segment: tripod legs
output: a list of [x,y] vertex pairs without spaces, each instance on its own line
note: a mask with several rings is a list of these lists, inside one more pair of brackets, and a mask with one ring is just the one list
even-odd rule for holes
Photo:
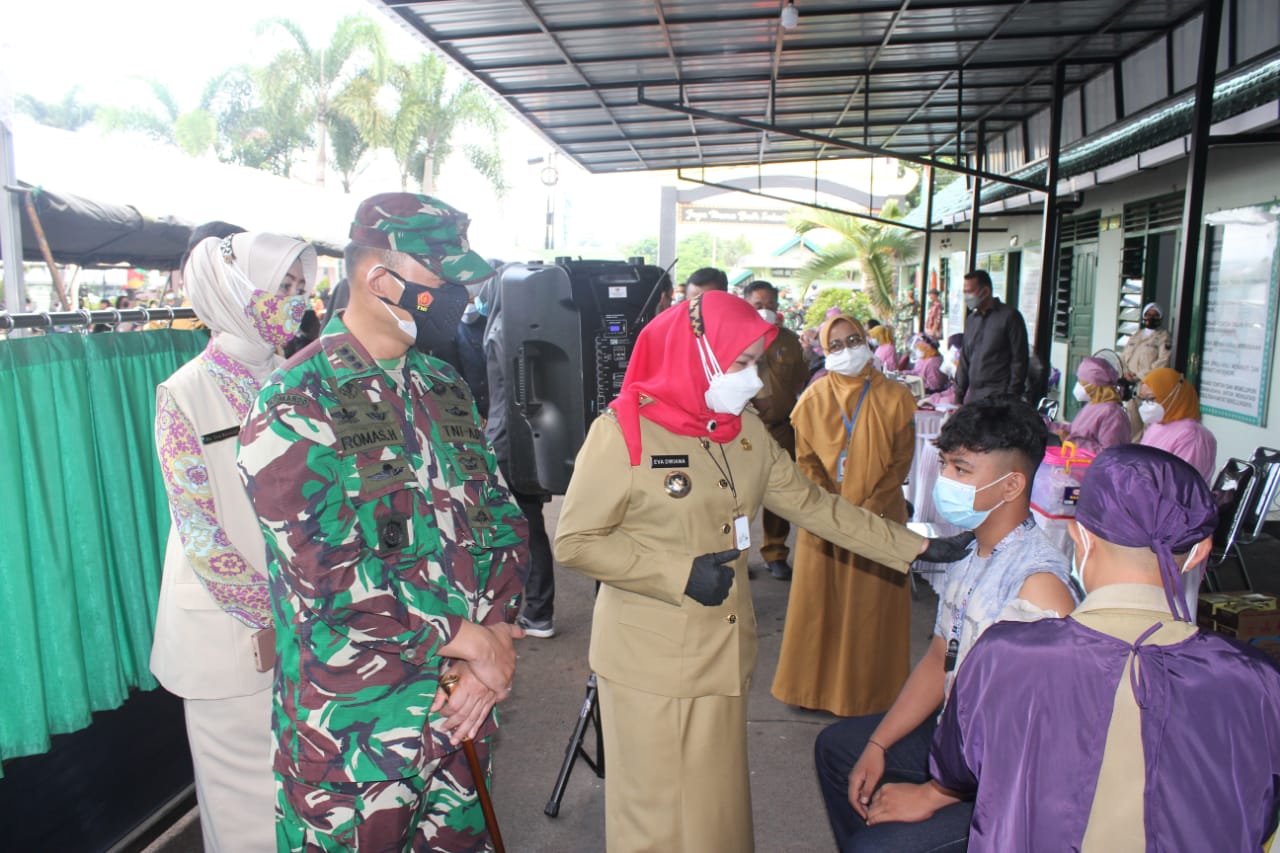
[[[565,752],[565,757],[557,777],[552,794],[543,813],[549,817],[557,817],[570,774],[577,759],[581,758],[599,778],[604,778],[604,750],[596,675],[592,672],[587,683],[586,695],[579,712],[575,726]],[[596,736],[596,758],[590,756],[583,746],[588,724],[594,725]]]

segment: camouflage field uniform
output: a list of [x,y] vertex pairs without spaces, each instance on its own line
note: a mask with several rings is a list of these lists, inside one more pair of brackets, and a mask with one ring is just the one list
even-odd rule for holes
[[[239,465],[266,537],[278,659],[274,685],[275,771],[278,779],[277,832],[279,850],[484,850],[488,840],[467,764],[429,713],[444,662],[438,653],[465,620],[487,624],[515,621],[527,561],[526,524],[500,477],[466,385],[449,365],[411,350],[396,363],[376,362],[337,318],[322,335],[277,373],[262,390],[241,438]],[[495,722],[490,717],[475,740],[485,761]]]

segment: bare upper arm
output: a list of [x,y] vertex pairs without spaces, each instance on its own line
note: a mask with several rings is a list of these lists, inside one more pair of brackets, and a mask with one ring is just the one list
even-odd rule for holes
[[1067,586],[1056,576],[1048,572],[1038,572],[1027,577],[1017,596],[1043,610],[1055,611],[1059,616],[1066,616],[1074,610],[1075,602]]

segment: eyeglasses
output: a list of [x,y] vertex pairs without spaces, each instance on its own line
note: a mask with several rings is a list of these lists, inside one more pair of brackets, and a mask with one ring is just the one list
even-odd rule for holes
[[866,342],[863,338],[855,334],[843,339],[832,339],[829,344],[828,348],[828,352],[833,353],[843,351],[846,347],[851,348],[865,346]]
[[1140,403],[1149,403],[1158,402],[1158,398],[1153,395],[1150,396],[1139,393],[1135,396]]

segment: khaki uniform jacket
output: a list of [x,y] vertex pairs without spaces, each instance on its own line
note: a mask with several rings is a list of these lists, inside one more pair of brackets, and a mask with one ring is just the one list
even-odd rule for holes
[[[600,581],[593,622],[589,664],[598,674],[617,683],[669,697],[745,694],[757,659],[757,630],[748,581],[745,551],[732,565],[736,578],[725,602],[709,608],[683,595],[695,556],[734,549],[734,517],[753,517],[761,505],[813,533],[903,573],[922,547],[922,538],[903,527],[860,509],[805,479],[751,409],[746,411],[740,436],[724,446],[674,434],[641,416],[643,454],[640,465],[632,468],[620,428],[611,411],[595,421],[579,454],[557,527],[555,551],[559,563]],[[690,486],[680,497],[682,482]]]

